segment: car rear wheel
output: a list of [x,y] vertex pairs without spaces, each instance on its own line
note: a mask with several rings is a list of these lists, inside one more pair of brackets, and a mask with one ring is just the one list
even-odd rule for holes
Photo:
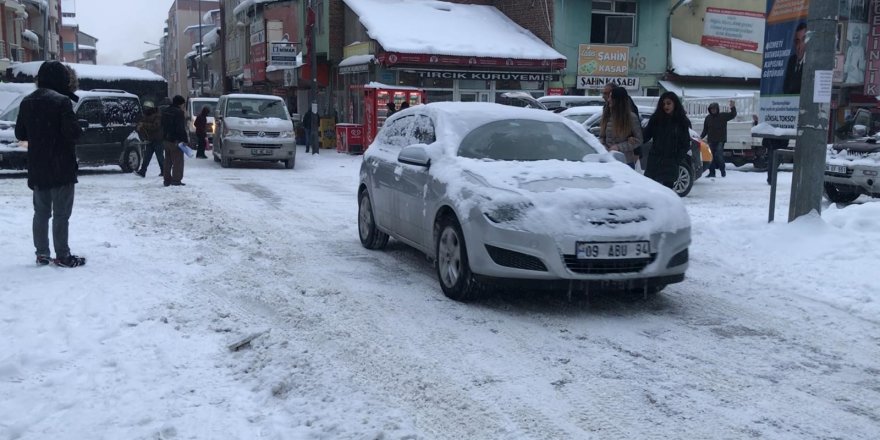
[[678,167],[678,174],[672,188],[680,197],[684,197],[688,195],[692,188],[694,183],[694,173],[692,168],[686,161],[682,161]]
[[437,235],[435,259],[435,265],[442,290],[448,298],[458,301],[465,301],[475,299],[483,288],[470,269],[464,237],[458,221],[454,217],[446,215],[440,218],[436,224]]
[[140,146],[134,142],[125,146],[122,158],[121,157],[120,166],[123,172],[130,173],[139,168],[141,163],[141,153]]
[[832,202],[837,203],[842,203],[846,204],[852,202],[858,198],[860,194],[857,188],[851,186],[834,184],[832,183],[824,183],[825,196]]
[[363,246],[368,249],[375,250],[381,249],[385,247],[389,239],[388,235],[377,228],[373,214],[371,202],[367,191],[363,191],[359,198],[358,227],[360,240]]

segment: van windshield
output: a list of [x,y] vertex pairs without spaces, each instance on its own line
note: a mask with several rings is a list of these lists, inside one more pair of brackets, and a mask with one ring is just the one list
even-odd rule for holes
[[284,119],[290,118],[286,113],[286,111],[283,100],[271,100],[255,98],[239,98],[235,99],[231,99],[227,102],[226,117],[235,117],[249,119],[275,118]]
[[191,101],[190,106],[190,113],[193,117],[198,116],[204,107],[208,107],[209,110],[208,115],[210,118],[214,113],[216,105],[216,101]]

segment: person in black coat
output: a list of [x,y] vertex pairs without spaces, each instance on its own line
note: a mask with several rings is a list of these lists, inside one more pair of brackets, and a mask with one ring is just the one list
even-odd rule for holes
[[730,112],[720,112],[720,107],[718,103],[713,102],[708,107],[708,114],[704,120],[703,128],[700,138],[706,140],[711,150],[713,157],[709,167],[709,173],[706,177],[716,177],[715,169],[719,169],[722,177],[726,177],[726,167],[723,155],[724,151],[724,145],[727,141],[727,123],[732,120],[737,116],[737,112],[734,100],[729,100]]
[[177,144],[182,143],[187,144],[188,138],[186,127],[186,117],[183,108],[186,101],[182,96],[176,95],[172,100],[171,105],[163,108],[162,109],[161,127],[162,125],[165,154],[165,162],[163,170],[164,186],[181,186],[185,185],[182,181],[184,173],[184,154]]
[[644,175],[668,187],[672,189],[678,177],[679,164],[686,156],[691,144],[691,140],[689,132],[691,125],[689,120],[677,95],[672,92],[665,92],[660,98],[656,109],[643,132],[644,143],[653,139],[653,144],[648,155],[646,168]]
[[85,264],[85,258],[71,254],[68,242],[69,219],[72,211],[78,166],[76,156],[75,143],[82,133],[72,106],[69,74],[65,65],[57,61],[47,61],[42,64],[37,75],[37,90],[25,97],[21,102],[15,128],[16,139],[27,141],[28,185],[33,192],[34,215],[32,225],[37,265],[46,265],[51,262],[48,233],[48,220],[52,217],[52,236],[56,255],[55,264],[64,267],[77,267]]

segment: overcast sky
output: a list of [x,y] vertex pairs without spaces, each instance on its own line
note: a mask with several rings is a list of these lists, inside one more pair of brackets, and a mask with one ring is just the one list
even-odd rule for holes
[[106,64],[119,65],[142,57],[144,52],[156,47],[144,43],[144,41],[158,43],[163,34],[164,24],[173,0],[62,0],[66,2],[74,1],[76,8],[76,18],[81,31],[97,38],[98,64]]

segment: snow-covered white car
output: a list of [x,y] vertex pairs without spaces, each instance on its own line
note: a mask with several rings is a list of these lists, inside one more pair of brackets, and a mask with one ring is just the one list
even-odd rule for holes
[[213,158],[225,168],[229,167],[234,160],[282,162],[288,170],[294,168],[296,148],[293,124],[288,113],[284,100],[278,96],[254,94],[229,94],[220,96],[214,112],[215,128]]
[[880,197],[880,142],[880,134],[873,136],[839,142],[827,148],[824,178],[824,192],[827,199],[835,203],[851,203],[863,194],[873,197]]
[[563,111],[559,112],[560,115],[579,123],[583,123],[592,116],[601,113],[604,107],[602,106],[588,105],[590,106],[578,106],[569,108]]
[[434,259],[442,291],[450,298],[463,301],[477,296],[486,282],[512,279],[521,286],[535,280],[536,284],[582,291],[604,289],[655,292],[669,284],[682,281],[688,264],[691,222],[681,200],[674,192],[630,169],[605,149],[581,125],[548,111],[495,104],[442,102],[418,106],[396,113],[387,121],[365,153],[360,171],[358,228],[362,245],[369,249],[382,249],[391,237],[412,246]]

